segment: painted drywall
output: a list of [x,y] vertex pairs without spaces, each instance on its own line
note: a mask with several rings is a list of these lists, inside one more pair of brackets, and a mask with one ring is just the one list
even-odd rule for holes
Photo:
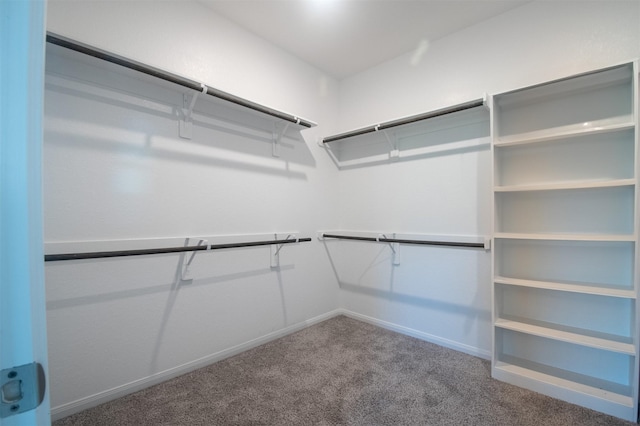
[[[533,2],[439,40],[431,41],[416,40],[416,51],[339,82],[340,110],[338,128],[340,132],[448,106],[493,94],[631,60],[640,56],[640,2],[568,2],[542,1]],[[341,284],[341,306],[352,312],[410,329],[414,334],[482,356],[489,356],[491,348],[490,253],[477,250],[412,247],[401,247],[402,264],[394,267],[390,248],[369,243],[346,242],[334,245],[331,253],[336,279]],[[491,157],[488,134],[467,135],[463,131],[447,153],[448,142],[431,154],[402,158],[404,141],[400,141],[401,159],[367,165],[367,154],[373,150],[370,146],[361,149],[361,166],[340,170],[340,227],[347,230],[452,235],[491,235]],[[438,145],[438,132],[424,135],[423,149]],[[471,138],[484,138],[485,143],[459,150]],[[359,157],[355,148],[350,150],[348,159]]]
[[[98,1],[89,3],[80,1],[52,0],[49,4],[47,30],[72,38],[198,81],[247,99],[320,122],[328,114],[330,119],[336,112],[331,98],[335,96],[336,82],[322,72],[297,59],[214,13],[205,6],[195,1],[166,1],[160,2],[138,1],[128,2]],[[324,127],[334,120],[324,119]]]
[[416,40],[416,50],[340,82],[339,118],[338,130],[343,131],[377,122],[436,109],[481,97],[485,94],[495,94],[635,59],[640,55],[640,6],[637,1],[578,1],[535,1],[436,41]]
[[[45,241],[48,252],[184,244],[184,236],[206,237],[210,243],[272,238],[267,233],[298,231],[300,237],[314,237],[317,227],[337,227],[335,174],[330,160],[314,141],[319,131],[331,131],[336,111],[336,83],[319,71],[220,18],[197,2],[126,2],[85,2],[50,1],[47,30],[180,75],[233,94],[325,124],[302,132],[303,140],[289,135],[280,143],[280,157],[272,157],[271,134],[218,121],[208,112],[213,107],[204,100],[196,102],[192,140],[178,138],[178,117],[182,93],[49,45],[45,107],[44,176]],[[269,246],[198,254],[191,267],[192,282],[182,283],[177,278],[183,257],[178,255],[47,263],[46,274],[51,388],[53,417],[58,418],[269,339],[333,312],[338,306],[338,291],[321,244],[314,242],[282,247],[279,268],[271,268]]]

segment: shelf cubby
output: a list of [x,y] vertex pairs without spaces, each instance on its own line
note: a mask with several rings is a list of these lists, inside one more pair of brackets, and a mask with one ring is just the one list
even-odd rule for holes
[[586,346],[522,332],[503,328],[498,328],[496,332],[498,368],[512,365],[519,368],[519,372],[525,376],[533,374],[544,374],[562,380],[569,386],[578,385],[585,388],[592,388],[591,393],[602,396],[608,395],[612,401],[628,404],[631,402],[632,390],[634,386],[633,371],[634,356],[629,354]]
[[502,239],[498,238],[494,243],[494,276],[513,279],[562,284],[566,286],[575,285],[635,292],[634,280],[635,246],[633,242],[570,241],[562,240],[540,240]]
[[632,235],[634,231],[634,186],[611,186],[607,187],[537,191],[505,192],[496,192],[495,222],[495,231],[502,233],[566,234],[590,234]]
[[623,130],[595,135],[591,134],[572,138],[558,139],[551,142],[503,146],[495,146],[495,178],[496,188],[521,186],[548,185],[585,186],[611,182],[624,182],[634,179],[634,131],[628,128]]
[[[593,380],[591,376],[577,374],[564,370],[506,355],[500,355],[494,366],[494,377],[525,387],[576,403],[580,402],[584,403],[584,396],[595,407],[619,417],[629,417],[633,412],[634,403],[633,386],[629,385],[622,385],[603,380]],[[579,393],[579,398],[571,396]]]
[[497,96],[494,106],[498,117],[496,131],[498,144],[518,139],[530,139],[551,138],[565,134],[572,134],[584,129],[634,123],[633,111],[633,63],[622,65],[503,94]]
[[546,289],[498,284],[495,288],[496,294],[496,326],[552,339],[634,355],[635,351],[633,340],[635,318],[634,311],[635,300],[624,298],[586,294],[582,294]]

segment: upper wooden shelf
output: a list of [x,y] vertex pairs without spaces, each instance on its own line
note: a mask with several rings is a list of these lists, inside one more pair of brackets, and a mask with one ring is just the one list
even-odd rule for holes
[[569,182],[549,183],[518,185],[494,186],[494,192],[515,192],[538,191],[568,190],[575,189],[589,189],[615,187],[633,186],[637,183],[635,179],[617,179],[613,180],[585,180]]
[[79,42],[63,36],[48,32],[46,39],[48,43],[98,59],[154,78],[208,96],[207,98],[219,103],[225,107],[232,108],[237,111],[243,111],[253,116],[260,116],[270,122],[281,122],[290,127],[300,130],[316,126],[316,123],[286,112],[281,111],[240,97],[209,86],[203,83],[145,64],[130,59],[102,49]]
[[498,107],[507,107],[512,108],[524,105],[541,102],[551,99],[564,98],[573,94],[597,90],[601,88],[622,84],[629,83],[633,80],[633,63],[630,62],[602,69],[587,72],[577,75],[570,76],[520,89],[502,93],[495,98]]
[[495,363],[495,377],[503,381],[509,376],[516,376],[520,384],[526,383],[527,387],[542,390],[542,388],[536,387],[538,383],[544,383],[546,387],[551,386],[559,395],[567,392],[576,391],[601,403],[603,402],[612,404],[615,411],[621,413],[616,415],[621,416],[632,410],[634,406],[634,401],[631,395],[632,390],[630,386],[626,386],[556,368],[545,366],[517,358],[505,355]]

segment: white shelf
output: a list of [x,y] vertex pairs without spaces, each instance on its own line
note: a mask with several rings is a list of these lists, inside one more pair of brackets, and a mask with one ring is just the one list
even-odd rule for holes
[[[163,92],[170,91],[182,94],[191,100],[193,96],[198,95],[198,109],[204,109],[208,112],[214,111],[213,117],[223,121],[242,125],[242,128],[252,128],[273,133],[275,125],[282,126],[284,132],[289,131],[297,139],[295,132],[317,126],[315,122],[308,120],[296,115],[231,94],[197,81],[119,55],[113,52],[106,51],[63,36],[47,32],[47,62],[57,61],[56,67],[63,66],[65,78],[77,77],[77,66],[88,67],[94,75],[97,72],[109,77],[112,81],[121,82],[123,77],[134,79],[141,87],[154,88],[154,97],[164,100],[166,96]],[[177,105],[173,103],[169,105],[172,109],[171,114],[177,109],[188,110],[187,98],[182,98]],[[112,88],[121,91],[118,83],[102,83],[100,85],[109,88],[108,96],[114,96]],[[147,100],[138,103],[144,107],[149,107]],[[95,84],[91,84],[91,90],[95,91]],[[126,96],[134,99],[138,97],[137,92],[135,96]],[[193,112],[194,103],[189,114]],[[206,102],[200,101],[206,98]]]
[[[632,408],[634,404],[633,398],[627,394],[614,392],[603,389],[607,385],[597,386],[592,386],[560,377],[556,374],[550,374],[502,361],[498,361],[493,368],[498,371],[498,375],[502,372],[513,375],[519,376],[526,380],[535,380],[539,385],[530,382],[531,386],[536,388],[536,391],[543,392],[543,388],[550,386],[555,387],[558,392],[545,392],[548,393],[556,393],[559,398],[561,394],[567,395],[574,392],[603,400],[608,402],[626,407]],[[506,377],[500,377],[503,379],[509,379]]]
[[448,115],[470,110],[474,110],[481,107],[486,110],[484,98],[474,100],[440,109],[422,113],[416,115],[404,117],[386,122],[374,124],[361,128],[323,138],[322,143],[326,144],[334,142],[343,141],[354,140],[364,135],[375,134],[381,131],[392,129],[395,131],[400,128],[406,128],[427,120],[437,119]]
[[499,318],[495,322],[495,326],[501,328],[561,341],[625,354],[635,356],[636,352],[633,344],[616,340],[612,338],[599,337],[571,331],[562,330],[515,320]]
[[499,147],[538,143],[590,135],[608,133],[633,129],[635,126],[633,122],[628,120],[612,122],[610,119],[606,119],[577,125],[576,124],[541,130],[513,135],[501,137],[494,141],[494,146]]
[[536,191],[566,190],[575,189],[584,189],[632,186],[636,185],[636,179],[618,179],[614,180],[582,181],[570,182],[520,185],[494,186],[494,192],[513,192]]
[[633,78],[633,63],[625,63],[607,68],[585,72],[585,73],[566,77],[515,90],[501,94],[497,106],[510,108],[542,102],[546,100],[570,97],[574,94],[622,84],[630,82]]
[[638,383],[640,350],[638,343],[637,186],[637,108],[638,62],[619,65],[496,95],[492,107],[494,240],[493,261],[493,377],[516,385],[635,422],[638,415]]
[[479,149],[490,144],[490,114],[483,98],[440,109],[376,124],[342,133],[324,137],[319,144],[325,148],[326,152],[339,169],[357,168],[366,165],[384,164],[406,158],[416,158],[427,155],[446,155],[457,150]]
[[540,240],[569,241],[582,241],[605,242],[634,242],[635,240],[634,235],[598,234],[539,234],[517,233],[495,233],[493,238],[502,239]]
[[631,299],[636,299],[636,291],[631,289],[610,288],[582,283],[571,284],[567,283],[546,281],[541,281],[521,279],[500,276],[494,277],[494,282],[498,284],[510,285],[560,291],[571,292],[586,294],[615,297]]

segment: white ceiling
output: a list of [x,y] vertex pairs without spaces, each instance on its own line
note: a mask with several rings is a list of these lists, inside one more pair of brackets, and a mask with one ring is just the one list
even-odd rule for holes
[[218,14],[302,59],[338,79],[344,78],[406,53],[424,51],[432,41],[522,5],[531,0],[200,0]]

